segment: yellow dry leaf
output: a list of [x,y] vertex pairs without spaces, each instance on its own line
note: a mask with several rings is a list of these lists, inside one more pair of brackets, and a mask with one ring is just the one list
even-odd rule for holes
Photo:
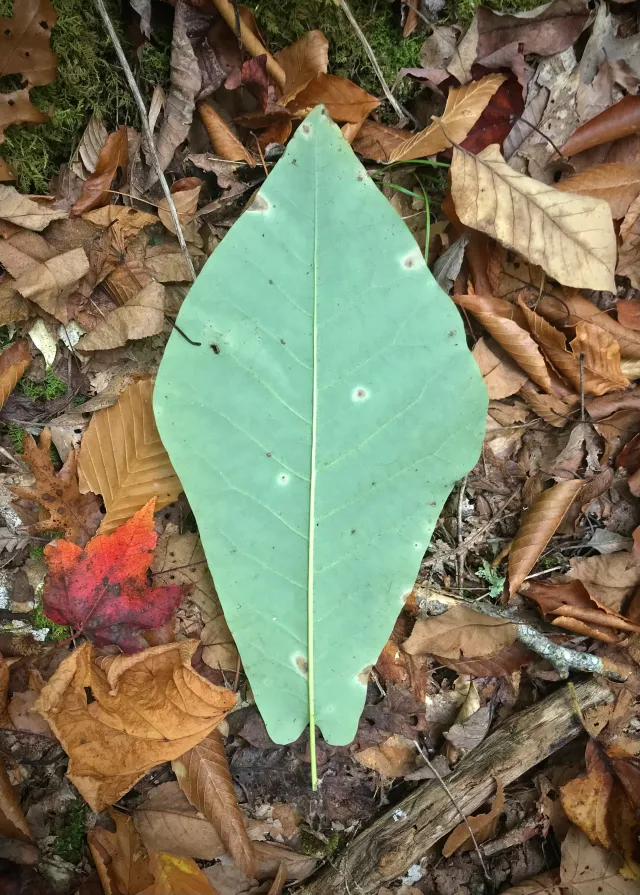
[[504,161],[497,144],[492,144],[476,156],[454,147],[451,171],[452,184],[451,191],[456,211],[462,223],[486,234],[538,266],[563,285],[615,292],[616,240],[610,208],[604,200],[562,192],[515,171]]
[[64,323],[70,322],[65,301],[77,287],[79,282],[88,272],[90,268],[89,262],[83,248],[79,247],[41,263],[35,261],[15,282],[15,288],[23,297],[35,302],[45,311]]
[[574,355],[578,358],[583,354],[584,366],[585,392],[589,383],[590,394],[601,395],[611,391],[628,387],[631,383],[621,370],[621,359],[619,343],[611,335],[601,328],[584,321],[577,325],[575,337],[570,344]]
[[494,73],[460,87],[449,90],[444,113],[424,130],[412,135],[392,151],[389,157],[389,162],[406,161],[436,154],[451,146],[451,139],[458,144],[465,139],[482,114],[492,97],[506,79],[506,75]]
[[414,743],[407,738],[399,735],[393,735],[378,746],[373,746],[356,753],[354,757],[360,764],[385,776],[392,778],[404,777],[416,769],[417,752]]
[[139,895],[218,895],[193,859],[185,857],[180,857],[164,852],[155,852],[151,851],[149,855],[151,868],[155,881],[152,885],[142,891]]
[[88,832],[87,837],[91,852],[105,895],[135,895],[154,882],[149,867],[149,858],[131,817],[121,812],[112,810],[108,813],[117,827],[114,833],[100,826],[96,826]]
[[17,839],[29,842],[32,838],[28,823],[24,815],[15,791],[11,784],[2,758],[0,758],[0,837],[5,837],[9,839]]
[[[214,685],[196,673],[191,666],[191,658],[198,645],[197,641],[188,640],[154,647],[133,655],[102,658],[94,661],[93,647],[87,643],[73,651],[60,665],[41,693],[35,707],[47,720],[69,757],[68,776],[93,810],[99,811],[117,801],[154,765],[177,758],[200,742],[217,726],[236,703],[236,696],[229,690]],[[89,704],[85,687],[94,699]]]
[[252,167],[256,165],[256,161],[239,140],[225,121],[207,101],[202,101],[197,104],[197,108],[212,145],[215,154],[220,158],[232,161],[244,161]]
[[327,72],[328,66],[328,40],[320,30],[313,30],[308,32],[295,42],[276,53],[274,57],[285,73],[284,95],[278,100],[279,104],[285,106],[316,76]]
[[493,804],[489,812],[482,814],[467,817],[467,823],[463,822],[459,824],[448,837],[443,847],[443,855],[446,859],[457,851],[468,851],[475,847],[469,832],[469,826],[472,829],[476,842],[481,844],[494,836],[500,816],[504,809],[504,789],[501,781],[497,781],[496,793]]
[[182,488],[158,434],[152,407],[153,379],[143,379],[132,383],[122,392],[115,404],[94,414],[82,440],[78,466],[81,493],[91,492],[102,495],[107,512],[99,529],[100,535],[112,531],[129,518],[152,498],[156,498],[156,511],[177,500]]

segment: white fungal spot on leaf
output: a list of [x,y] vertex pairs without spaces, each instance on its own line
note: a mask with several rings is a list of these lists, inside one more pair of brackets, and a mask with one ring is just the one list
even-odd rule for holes
[[278,485],[284,486],[288,485],[289,481],[289,476],[285,473],[279,473],[276,479]]
[[308,663],[306,658],[301,654],[299,653],[292,656],[293,663],[298,673],[306,679],[308,675]]
[[253,201],[247,210],[253,212],[263,213],[267,213],[271,208],[270,204],[266,198],[262,193],[257,193]]
[[362,386],[358,386],[352,390],[351,398],[355,402],[361,402],[366,400],[371,396],[368,390]]
[[413,269],[417,269],[420,265],[423,260],[422,256],[418,250],[413,250],[402,258],[401,262],[403,267],[408,270]]

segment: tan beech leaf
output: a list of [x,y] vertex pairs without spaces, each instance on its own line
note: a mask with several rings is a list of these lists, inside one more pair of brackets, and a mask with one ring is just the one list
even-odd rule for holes
[[37,231],[42,231],[54,220],[68,218],[68,212],[53,208],[50,204],[42,205],[22,195],[12,186],[0,184],[0,218],[27,229]]
[[492,340],[480,338],[474,347],[472,353],[484,380],[490,399],[501,399],[516,394],[528,379],[527,374]]
[[171,848],[173,853],[207,861],[215,860],[226,854],[225,849],[213,825],[191,805],[175,780],[160,785],[151,790],[143,801],[135,810],[133,815],[135,826],[147,848],[161,851]]
[[237,668],[239,657],[235,642],[226,622],[221,607],[216,615],[205,624],[200,636],[203,648],[202,659],[209,667],[216,670],[226,670],[234,672]]
[[112,244],[119,252],[124,252],[126,243],[137,235],[141,230],[158,222],[158,216],[128,206],[114,205],[105,205],[81,215],[83,219],[103,229],[110,228]]
[[580,580],[591,598],[599,607],[607,612],[619,614],[623,605],[640,583],[640,565],[637,565],[631,553],[625,551],[617,553],[575,558],[571,560],[571,568],[568,574],[570,578]]
[[640,193],[640,165],[636,165],[619,162],[611,162],[593,166],[579,173],[558,182],[555,186],[558,190],[602,199],[608,203],[614,220],[624,218],[632,203]]
[[79,282],[88,272],[90,268],[89,261],[83,248],[79,247],[42,263],[35,262],[16,280],[15,287],[23,297],[35,302],[45,311],[64,323],[69,323],[69,316],[66,306],[66,300],[76,288]]
[[403,777],[416,770],[417,751],[414,743],[406,737],[398,735],[393,735],[377,746],[372,746],[354,754],[354,758],[362,765],[387,777],[394,778]]
[[602,200],[561,192],[514,170],[505,162],[496,144],[492,144],[476,156],[454,147],[451,171],[451,193],[459,219],[464,224],[486,234],[538,266],[563,285],[615,292],[616,240],[609,206]]
[[640,197],[636,196],[628,209],[620,228],[620,234],[622,241],[619,251],[616,274],[629,277],[631,284],[634,288],[639,288],[640,284]]
[[286,106],[317,75],[326,73],[328,68],[328,40],[320,30],[313,30],[306,33],[298,40],[276,53],[274,57],[285,73],[285,80],[284,93],[278,101],[280,105]]
[[509,302],[492,297],[470,294],[452,296],[454,302],[472,313],[501,347],[505,350],[529,377],[547,392],[551,393],[553,388],[546,364],[538,346],[525,327],[520,324],[525,322],[520,311]]
[[459,851],[468,851],[474,848],[474,844],[471,838],[467,824],[471,827],[477,843],[481,844],[494,836],[500,816],[504,810],[504,789],[502,783],[498,779],[493,804],[489,812],[467,817],[467,823],[462,822],[454,829],[447,839],[443,847],[442,854],[446,858]]
[[535,413],[547,422],[558,428],[563,428],[572,419],[571,414],[579,402],[579,398],[571,399],[561,399],[554,395],[540,393],[529,383],[521,388],[519,393]]
[[522,881],[504,891],[501,895],[563,895],[558,883],[558,878],[557,873],[549,872],[540,875],[531,879]]
[[615,390],[629,386],[629,381],[620,369],[620,347],[617,341],[606,331],[588,322],[580,322],[576,328],[576,336],[570,344],[575,357],[584,356],[585,385],[589,381],[589,390],[591,394],[600,395]]
[[154,882],[150,869],[148,856],[131,817],[119,811],[112,810],[108,812],[116,827],[115,832],[111,832],[103,827],[95,826],[88,832],[87,837],[92,857],[106,895],[137,895],[144,888]]
[[613,337],[619,344],[622,358],[640,360],[640,333],[625,327],[575,290],[565,290],[561,300],[553,296],[543,295],[536,307],[536,311],[557,326],[564,328],[576,327],[580,322],[587,322],[603,330]]
[[314,871],[318,863],[317,859],[296,852],[288,847],[266,841],[256,841],[254,846],[259,862],[259,873],[272,878],[278,871],[280,866],[284,864],[287,874],[287,880],[291,882],[303,880]]
[[120,395],[116,403],[95,413],[82,439],[78,467],[81,492],[101,494],[107,511],[99,530],[100,535],[112,531],[129,518],[152,498],[156,497],[156,512],[176,500],[182,488],[158,434],[152,407],[153,379],[144,379],[131,383]]
[[244,161],[252,167],[256,165],[256,161],[243,145],[225,121],[209,103],[203,100],[197,104],[198,111],[208,135],[215,153],[218,157],[231,161]]
[[150,868],[155,880],[153,884],[140,892],[140,895],[218,895],[193,859],[185,857],[179,857],[169,853],[151,851],[149,854]]
[[278,869],[278,871],[267,894],[268,895],[282,895],[284,885],[287,880],[287,872],[285,863],[281,863]]
[[517,636],[517,625],[511,622],[481,614],[464,605],[454,605],[441,615],[416,621],[413,631],[403,645],[403,650],[411,655],[433,654],[456,661],[469,658],[494,656],[513,644]]
[[571,826],[562,844],[562,858],[560,872],[560,884],[564,895],[638,895],[638,879],[626,879],[619,874],[624,862],[616,855],[596,845],[592,845],[586,835],[575,826]]
[[406,140],[406,131],[395,128],[367,119],[362,124],[355,138],[352,143],[352,147],[357,153],[366,158],[385,163],[390,161],[391,153]]
[[8,776],[4,761],[0,757],[0,837],[25,841],[32,841],[32,836],[28,824],[21,807],[20,802]]
[[376,108],[380,105],[380,101],[349,80],[336,75],[320,74],[310,81],[287,106],[293,117],[305,117],[319,102],[324,104],[329,115],[334,121],[358,123],[362,121]]
[[568,480],[554,485],[543,493],[522,518],[519,529],[512,543],[509,558],[509,595],[513,596],[528,575],[561,522],[572,503],[582,488],[584,483],[578,480]]
[[218,731],[214,731],[196,746],[172,762],[172,767],[181,788],[189,800],[214,826],[229,856],[237,867],[250,879],[254,876],[256,868],[256,856],[245,825],[244,817],[239,807],[225,753],[224,744]]
[[165,287],[156,281],[151,281],[124,305],[109,312],[106,317],[93,330],[81,337],[76,346],[78,351],[95,351],[108,350],[123,346],[129,341],[145,338],[162,332],[164,325]]
[[32,487],[12,486],[10,490],[17,497],[37,503],[41,511],[39,520],[26,528],[32,535],[48,531],[61,531],[69,541],[84,546],[94,535],[102,517],[99,498],[94,494],[82,493],[79,487],[77,472],[78,452],[74,450],[70,452],[61,470],[56,473],[50,456],[51,432],[45,427],[40,436],[39,445],[26,430],[23,437],[24,457],[36,479]]
[[29,343],[25,340],[20,340],[11,345],[0,354],[0,408],[2,407],[29,365],[32,359],[29,349]]
[[[108,131],[100,119],[92,115],[83,133],[79,143],[71,159],[69,166],[75,175],[84,182],[89,175],[94,172],[98,161],[100,151],[108,138]],[[118,206],[122,209],[126,210],[126,206]]]
[[451,146],[450,139],[457,143],[463,142],[472,128],[479,119],[492,97],[506,79],[506,75],[493,73],[485,76],[477,81],[472,81],[458,88],[454,87],[449,90],[443,114],[424,130],[411,136],[391,153],[389,162],[406,161],[436,154]]
[[[186,177],[173,183],[171,187],[171,192],[185,238],[189,242],[193,242],[197,235],[198,224],[193,219],[197,209],[199,196],[203,183],[198,177]],[[174,235],[176,231],[170,212],[167,200],[163,197],[160,201],[158,208],[158,215],[162,223]]]
[[101,206],[110,204],[112,197],[111,190],[117,177],[126,175],[128,164],[128,143],[127,128],[122,124],[118,130],[110,134],[100,150],[95,168],[85,181],[82,188],[82,195],[75,203],[71,211],[72,215],[79,215]]
[[[117,801],[153,766],[176,758],[195,746],[215,728],[236,703],[236,696],[230,691],[214,685],[196,673],[191,666],[191,657],[197,648],[198,642],[190,640],[153,647],[135,655],[108,657],[94,661],[93,647],[87,643],[76,649],[63,661],[42,691],[35,707],[47,720],[69,757],[68,776],[94,811],[99,811]],[[85,687],[90,691],[94,701],[89,703]]]
[[6,325],[20,321],[26,320],[34,315],[34,310],[33,305],[22,297],[19,292],[15,289],[15,281],[5,276],[0,283],[0,326]]

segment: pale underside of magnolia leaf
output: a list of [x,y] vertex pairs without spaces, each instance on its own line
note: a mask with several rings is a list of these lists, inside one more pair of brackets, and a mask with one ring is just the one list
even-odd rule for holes
[[309,689],[314,693],[315,721],[328,741],[340,745],[352,741],[365,698],[368,676],[411,589],[440,510],[456,480],[467,472],[479,455],[487,403],[486,389],[466,345],[459,314],[432,277],[409,230],[374,184],[321,106],[306,118],[254,201],[213,253],[181,308],[178,325],[202,346],[196,347],[172,333],[162,362],[153,398],[159,431],[191,504],[220,599],[270,736],[278,743],[295,741],[310,720]]

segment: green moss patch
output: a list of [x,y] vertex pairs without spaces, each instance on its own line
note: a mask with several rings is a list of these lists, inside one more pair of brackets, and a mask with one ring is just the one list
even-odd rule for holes
[[87,807],[84,802],[77,800],[70,805],[65,813],[60,831],[56,837],[53,849],[55,854],[72,864],[78,864],[82,858],[86,827],[86,817]]

